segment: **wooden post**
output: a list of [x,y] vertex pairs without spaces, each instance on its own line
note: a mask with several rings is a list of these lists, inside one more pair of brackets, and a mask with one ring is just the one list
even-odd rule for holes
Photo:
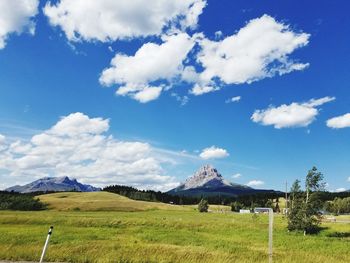
[[273,216],[273,211],[270,207],[269,210],[269,262],[272,263],[273,249],[273,220],[274,214]]

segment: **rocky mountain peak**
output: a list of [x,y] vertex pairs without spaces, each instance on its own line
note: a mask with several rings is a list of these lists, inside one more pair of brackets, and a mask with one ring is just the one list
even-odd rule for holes
[[191,177],[186,180],[182,187],[184,190],[201,187],[205,185],[207,185],[211,183],[215,184],[216,186],[221,184],[224,185],[230,185],[229,183],[224,180],[222,176],[213,166],[209,165],[204,165]]
[[179,196],[203,197],[204,196],[235,196],[259,193],[262,192],[275,192],[272,190],[264,190],[254,189],[250,187],[243,185],[235,183],[231,183],[225,180],[221,174],[211,165],[204,165],[196,172],[183,183],[179,186],[167,192],[169,194]]

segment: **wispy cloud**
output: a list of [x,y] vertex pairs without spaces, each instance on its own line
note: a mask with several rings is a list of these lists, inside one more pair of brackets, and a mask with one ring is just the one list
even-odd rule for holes
[[237,179],[243,176],[241,175],[243,174],[237,173],[233,175],[232,174],[232,178]]
[[233,97],[229,99],[226,100],[225,103],[230,103],[239,102],[241,100],[241,96],[236,96],[234,97]]
[[334,191],[337,192],[343,192],[347,190],[344,188],[338,188]]
[[260,186],[264,185],[264,182],[260,180],[253,180],[249,181],[246,185],[252,187]]
[[42,132],[42,130],[29,127],[28,126],[27,124],[21,123],[16,122],[4,119],[0,119],[0,133],[6,135],[7,139],[16,140],[25,138],[29,138],[35,134]]

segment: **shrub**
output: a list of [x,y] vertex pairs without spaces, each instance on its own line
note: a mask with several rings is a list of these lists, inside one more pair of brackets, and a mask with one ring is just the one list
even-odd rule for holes
[[237,201],[236,201],[232,203],[231,204],[231,211],[235,212],[239,212],[241,208],[242,209],[243,208],[243,204]]
[[204,199],[203,199],[199,202],[198,207],[198,211],[201,212],[208,212],[209,204],[208,206],[208,201]]

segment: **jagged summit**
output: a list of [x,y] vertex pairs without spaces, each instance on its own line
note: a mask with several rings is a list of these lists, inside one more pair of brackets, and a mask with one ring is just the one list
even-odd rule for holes
[[201,187],[206,186],[206,187],[215,186],[226,185],[230,185],[230,183],[224,180],[224,179],[220,173],[213,166],[209,165],[204,165],[191,177],[188,178],[183,185],[182,189],[184,190]]
[[67,175],[62,177],[45,177],[37,180],[25,185],[21,186],[18,185],[5,189],[5,191],[11,191],[24,193],[37,192],[60,191],[76,191],[87,192],[98,191],[101,189],[91,186],[92,185],[87,185],[80,183],[75,179],[70,179]]

